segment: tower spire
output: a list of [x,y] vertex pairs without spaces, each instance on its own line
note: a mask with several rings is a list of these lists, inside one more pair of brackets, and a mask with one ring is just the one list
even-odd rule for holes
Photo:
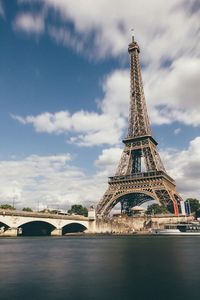
[[132,35],[132,44],[134,41],[134,29],[133,28],[131,29]]
[[132,33],[132,42],[128,45],[128,50],[130,58],[130,98],[129,113],[128,130],[128,134],[127,138],[133,138],[143,136],[151,136],[151,129],[149,120],[147,112],[146,102],[143,87],[140,62],[139,57],[140,49],[137,43],[134,38],[134,36]]

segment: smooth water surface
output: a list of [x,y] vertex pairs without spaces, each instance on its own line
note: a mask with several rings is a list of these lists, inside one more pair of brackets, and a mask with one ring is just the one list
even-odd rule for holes
[[113,299],[117,300],[146,299],[160,300],[165,299],[200,299],[200,237],[187,237],[113,236],[102,236],[90,237],[84,236],[72,237],[54,238],[50,237],[4,238],[0,238],[0,300],[47,300],[78,299],[96,300]]

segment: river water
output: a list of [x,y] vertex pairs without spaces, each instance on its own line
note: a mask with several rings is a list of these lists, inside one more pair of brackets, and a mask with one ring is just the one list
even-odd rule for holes
[[154,300],[175,299],[200,299],[200,237],[122,236],[99,236],[93,237],[85,236],[71,237],[44,237],[0,238],[0,300],[76,300],[112,300],[130,300],[150,299]]

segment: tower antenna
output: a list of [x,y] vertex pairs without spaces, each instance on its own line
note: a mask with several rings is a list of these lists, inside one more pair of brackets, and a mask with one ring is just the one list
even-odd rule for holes
[[134,42],[134,29],[132,27],[131,32],[132,38],[132,42]]

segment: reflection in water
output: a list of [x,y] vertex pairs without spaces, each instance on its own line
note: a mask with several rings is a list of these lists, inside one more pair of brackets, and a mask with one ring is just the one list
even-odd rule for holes
[[0,238],[0,300],[14,300],[19,299],[36,300],[89,299],[93,300],[116,299],[132,300],[145,299],[161,300],[166,299],[199,299],[200,262],[198,256],[200,249],[200,238],[196,237],[141,237],[137,236],[119,237],[86,237],[67,237],[55,238],[45,237],[6,239]]

